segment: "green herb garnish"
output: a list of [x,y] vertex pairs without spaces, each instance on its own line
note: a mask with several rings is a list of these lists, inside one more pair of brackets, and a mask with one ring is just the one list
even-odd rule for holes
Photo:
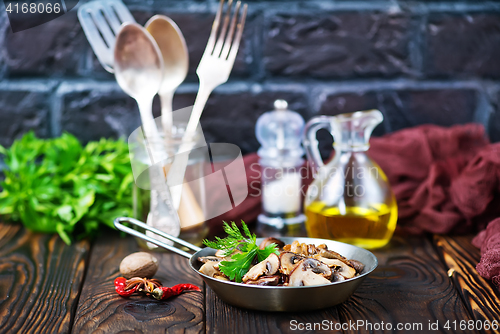
[[265,260],[270,254],[274,253],[279,254],[276,244],[271,244],[265,247],[265,249],[260,249],[256,242],[256,234],[251,234],[246,224],[242,220],[242,228],[245,235],[242,234],[234,221],[230,225],[224,221],[224,229],[228,236],[223,239],[215,237],[215,241],[204,240],[203,243],[208,247],[224,251],[224,255],[228,256],[233,253],[236,249],[242,252],[232,255],[231,261],[222,261],[219,266],[220,271],[233,280],[237,282],[241,282],[243,277],[249,270],[252,266],[252,263],[256,256],[259,262]]
[[4,162],[7,168],[3,171],[6,178],[0,184],[2,191],[0,195],[0,214],[14,221],[20,221],[30,230],[48,233],[57,233],[69,245],[73,238],[79,239],[95,235],[101,224],[114,228],[113,219],[119,216],[130,216],[132,212],[132,193],[133,179],[127,145],[123,140],[102,139],[98,142],[89,142],[84,148],[73,135],[65,133],[61,137],[52,139],[38,139],[31,131],[15,142],[8,150],[0,145],[0,156],[4,155]]

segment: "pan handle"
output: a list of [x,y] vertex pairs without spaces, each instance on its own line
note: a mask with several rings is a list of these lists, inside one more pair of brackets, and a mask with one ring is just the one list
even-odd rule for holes
[[114,220],[114,226],[119,230],[144,240],[188,258],[191,258],[192,254],[186,252],[173,246],[169,245],[144,234],[138,231],[128,227],[122,224],[124,222],[134,225],[154,233],[174,242],[184,246],[196,252],[202,249],[201,248],[183,240],[165,233],[146,224],[136,219],[128,217],[119,217]]

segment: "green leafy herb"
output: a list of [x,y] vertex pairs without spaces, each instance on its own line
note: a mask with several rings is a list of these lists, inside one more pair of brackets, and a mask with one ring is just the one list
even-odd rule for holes
[[132,193],[133,177],[126,143],[121,140],[102,139],[98,142],[89,142],[84,148],[73,135],[65,133],[61,137],[52,139],[38,139],[31,131],[15,142],[8,150],[0,145],[0,155],[4,155],[4,162],[7,168],[3,171],[5,178],[0,184],[2,191],[0,195],[0,214],[5,215],[14,221],[20,221],[28,228],[34,231],[49,233],[58,233],[68,245],[72,240],[95,235],[102,224],[114,228],[113,219],[118,216],[127,216],[132,214]]
[[224,255],[228,256],[236,250],[242,251],[231,256],[231,261],[222,261],[219,266],[220,271],[236,282],[241,282],[244,275],[248,272],[252,265],[253,260],[257,257],[259,262],[264,260],[272,253],[279,254],[276,244],[270,244],[261,250],[257,244],[255,234],[251,234],[246,224],[242,220],[242,228],[244,236],[233,221],[230,225],[224,221],[224,229],[228,236],[223,239],[215,236],[215,241],[204,240],[203,243],[208,247],[224,251]]

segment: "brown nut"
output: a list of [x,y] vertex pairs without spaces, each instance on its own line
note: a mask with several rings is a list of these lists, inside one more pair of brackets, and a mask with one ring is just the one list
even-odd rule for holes
[[148,253],[144,252],[137,252],[129,255],[125,257],[122,261],[120,265],[120,272],[122,276],[128,279],[133,277],[148,278],[152,278],[158,270],[158,261],[155,257]]

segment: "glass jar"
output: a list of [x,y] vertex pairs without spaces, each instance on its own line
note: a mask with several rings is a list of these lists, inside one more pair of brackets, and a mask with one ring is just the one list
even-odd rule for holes
[[[129,137],[129,146],[131,150],[131,158],[135,181],[133,192],[133,217],[167,233],[176,236],[193,244],[200,245],[208,233],[208,228],[205,223],[206,217],[206,197],[204,173],[207,169],[206,165],[210,163],[207,147],[200,127],[198,127],[196,135],[192,140],[193,149],[188,152],[178,153],[187,124],[188,115],[184,112],[175,111],[171,137],[166,140],[162,133],[159,139],[150,143],[149,148],[140,128]],[[184,177],[182,181],[169,179],[167,184],[162,185],[172,163],[181,154],[188,154],[188,163]],[[182,186],[182,193],[180,203],[177,210],[178,218],[172,213],[173,207],[169,189],[174,186]],[[136,239],[143,248],[156,249],[155,244],[147,243],[141,239]],[[160,161],[152,164],[150,158],[151,154],[148,150],[153,150]],[[146,231],[145,233],[166,243],[166,239]],[[152,177],[152,173],[161,173],[161,176]],[[157,118],[156,122],[159,127],[161,119]]]

